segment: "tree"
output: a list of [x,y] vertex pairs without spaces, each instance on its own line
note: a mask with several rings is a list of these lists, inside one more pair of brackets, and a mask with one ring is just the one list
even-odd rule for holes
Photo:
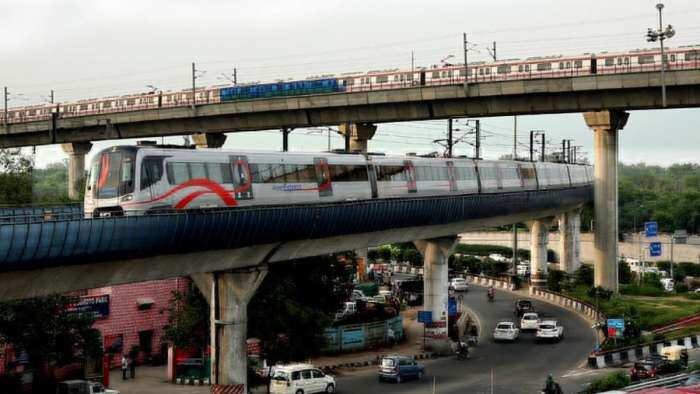
[[575,285],[589,287],[593,286],[594,280],[594,274],[593,267],[583,264],[574,272],[574,279]]
[[22,154],[21,150],[15,149],[0,149],[0,201],[3,204],[27,204],[32,202],[32,176],[33,164],[31,159]]
[[624,260],[620,260],[618,264],[619,266],[618,270],[619,282],[622,284],[630,284],[632,280],[632,273],[629,264],[627,264]]
[[164,339],[171,342],[176,346],[182,348],[188,348],[203,349],[209,344],[210,338],[210,309],[206,300],[195,284],[191,282],[185,291],[173,291],[167,308],[161,311],[161,313],[168,312],[168,323],[164,330]]
[[551,269],[553,270],[549,270],[547,278],[547,286],[549,290],[556,292],[562,292],[562,283],[565,279],[565,273],[560,270]]
[[35,392],[49,392],[53,391],[48,372],[49,366],[62,366],[73,362],[99,358],[102,353],[102,344],[99,331],[92,328],[94,317],[88,314],[71,313],[66,306],[78,301],[77,297],[69,297],[60,295],[0,303],[0,343],[11,345],[16,350],[27,353],[29,366],[35,370],[33,387]]

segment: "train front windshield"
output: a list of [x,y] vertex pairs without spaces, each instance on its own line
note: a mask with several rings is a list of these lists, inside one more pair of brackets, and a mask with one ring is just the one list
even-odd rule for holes
[[133,193],[134,189],[134,171],[135,153],[126,151],[112,151],[102,153],[94,158],[91,166],[89,184],[93,198],[100,199],[105,199],[118,197]]

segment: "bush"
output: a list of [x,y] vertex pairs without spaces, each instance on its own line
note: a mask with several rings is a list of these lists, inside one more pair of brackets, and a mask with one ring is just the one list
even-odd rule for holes
[[627,386],[631,384],[631,379],[627,376],[625,372],[620,371],[608,375],[608,376],[599,379],[592,382],[585,392],[590,393],[596,393],[603,392],[611,390],[619,389]]
[[632,279],[632,273],[629,264],[628,265],[625,261],[621,261],[618,263],[619,269],[618,268],[619,276],[619,283],[623,284],[627,284],[631,283]]
[[600,301],[606,301],[610,300],[613,294],[613,291],[599,286],[598,287],[594,287],[589,289],[588,291],[588,295],[591,299],[595,299],[596,295],[598,299]]
[[674,288],[677,294],[678,293],[687,293],[689,289],[687,285],[683,283],[676,283]]
[[620,290],[621,294],[628,295],[640,296],[659,297],[665,296],[667,293],[662,289],[658,287],[647,284],[642,284],[640,287],[636,284],[631,284],[629,285],[621,285]]
[[547,288],[551,291],[558,292],[562,292],[562,283],[565,279],[565,273],[560,270],[549,270],[547,278]]
[[582,264],[579,269],[576,270],[574,274],[574,281],[575,285],[579,285],[589,287],[593,286],[594,280],[594,272],[592,267],[586,264]]

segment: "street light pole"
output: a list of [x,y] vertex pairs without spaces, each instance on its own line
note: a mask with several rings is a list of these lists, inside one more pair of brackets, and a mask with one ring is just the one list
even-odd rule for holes
[[464,87],[465,95],[469,96],[468,95],[468,79],[469,75],[468,60],[468,45],[467,36],[466,32],[464,33],[463,34],[463,40],[464,62],[464,73],[465,71]]
[[449,117],[448,122],[448,128],[447,149],[447,155],[450,159],[451,158],[453,157],[453,119]]
[[647,32],[647,42],[655,42],[658,40],[660,44],[661,58],[661,67],[660,71],[661,75],[662,101],[662,107],[666,107],[666,94],[665,71],[667,60],[665,54],[664,40],[672,38],[675,34],[675,29],[669,24],[664,30],[663,25],[663,20],[662,11],[664,7],[664,3],[658,3],[656,7],[659,13],[659,28],[656,30],[649,28]]
[[545,132],[541,133],[541,161],[544,162],[546,157],[545,154]]

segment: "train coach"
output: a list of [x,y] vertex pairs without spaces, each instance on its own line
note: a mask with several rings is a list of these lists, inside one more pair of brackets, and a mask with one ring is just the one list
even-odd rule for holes
[[588,166],[570,164],[435,158],[326,153],[287,153],[246,151],[198,150],[180,147],[143,144],[135,146],[118,146],[99,151],[92,160],[84,200],[85,215],[89,217],[133,215],[203,209],[299,204],[304,203],[350,201],[408,197],[498,193],[576,187],[592,182],[592,172]]

